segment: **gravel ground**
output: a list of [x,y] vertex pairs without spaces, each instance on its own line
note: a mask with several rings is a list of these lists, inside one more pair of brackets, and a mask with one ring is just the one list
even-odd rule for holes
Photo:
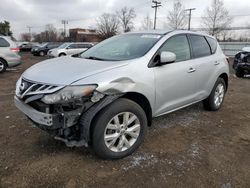
[[27,53],[22,53],[23,64],[0,75],[0,183],[0,187],[63,187],[67,188],[82,187],[196,187],[217,187],[222,188],[243,187],[250,188],[250,78],[239,79],[232,75],[230,79],[230,86],[222,109],[217,112],[208,112],[202,109],[202,104],[197,104],[177,112],[154,119],[152,127],[148,128],[146,139],[141,147],[133,155],[119,161],[106,161],[98,159],[91,151],[85,148],[68,148],[62,143],[53,139],[46,133],[32,126],[22,113],[15,108],[13,101],[15,83],[22,72],[32,65],[45,58],[34,57]]

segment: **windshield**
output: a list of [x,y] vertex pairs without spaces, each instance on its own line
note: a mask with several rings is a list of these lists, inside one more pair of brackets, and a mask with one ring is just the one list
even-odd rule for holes
[[44,47],[48,45],[48,43],[44,43],[40,46],[43,47]]
[[61,49],[66,48],[70,43],[64,43],[57,48]]
[[94,46],[88,50],[82,53],[81,56],[83,58],[101,60],[120,61],[133,59],[141,57],[147,53],[156,43],[161,37],[161,35],[155,34],[126,34],[124,35],[116,36],[106,40]]

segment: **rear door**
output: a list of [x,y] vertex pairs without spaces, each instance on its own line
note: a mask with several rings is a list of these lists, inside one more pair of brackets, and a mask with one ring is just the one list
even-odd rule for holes
[[8,59],[11,55],[12,57],[13,52],[10,50],[11,46],[9,42],[3,38],[1,36],[0,39],[0,57],[5,58],[3,59]]
[[68,55],[72,55],[77,54],[79,49],[78,48],[78,44],[74,43],[75,44],[72,44],[67,47],[66,54]]
[[189,42],[187,37],[184,33],[184,35],[177,35],[172,37],[168,39],[165,43],[159,50],[160,51],[156,53],[159,54],[163,51],[166,51],[175,53],[177,58],[175,63],[164,65],[165,66],[154,67],[155,78],[156,98],[156,105],[155,109],[156,113],[155,115],[157,116],[178,108],[182,107],[189,104],[193,102],[197,91],[195,90],[196,86],[196,68],[194,63],[191,58],[191,52]]
[[209,45],[208,41],[205,36],[199,35],[189,35],[189,38],[191,46],[193,59],[193,63],[195,64],[196,68],[196,87],[197,93],[196,98],[197,100],[201,100],[207,97],[209,94],[208,88],[210,88],[209,84],[213,81],[210,80],[214,80],[214,74],[216,67],[216,63],[220,63],[216,61],[216,56],[215,54],[216,48],[214,45],[217,45],[217,43],[213,45],[213,48]]
[[88,45],[86,44],[78,44],[78,53],[86,51],[88,49]]

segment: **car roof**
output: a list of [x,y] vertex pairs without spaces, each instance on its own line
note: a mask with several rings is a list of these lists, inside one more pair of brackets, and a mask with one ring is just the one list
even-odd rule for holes
[[160,35],[164,35],[172,31],[173,30],[160,30],[156,29],[158,30],[149,30],[135,31],[130,32],[128,33],[139,34],[155,34],[158,35],[156,34]]
[[179,29],[178,31],[178,29],[174,30],[161,30],[155,29],[157,30],[153,30],[133,31],[126,34],[151,34],[162,35],[166,35],[170,33],[182,34],[180,33],[189,34],[200,35],[209,37],[213,38],[215,38],[211,36],[204,33],[202,33],[194,31],[185,30],[183,29],[184,30]]

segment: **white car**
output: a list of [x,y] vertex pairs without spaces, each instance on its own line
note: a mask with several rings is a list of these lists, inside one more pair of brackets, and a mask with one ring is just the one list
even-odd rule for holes
[[85,51],[93,46],[93,44],[91,43],[83,42],[81,43],[65,43],[60,46],[57,48],[52,49],[48,51],[48,55],[51,57],[57,57],[69,55],[74,55]]

